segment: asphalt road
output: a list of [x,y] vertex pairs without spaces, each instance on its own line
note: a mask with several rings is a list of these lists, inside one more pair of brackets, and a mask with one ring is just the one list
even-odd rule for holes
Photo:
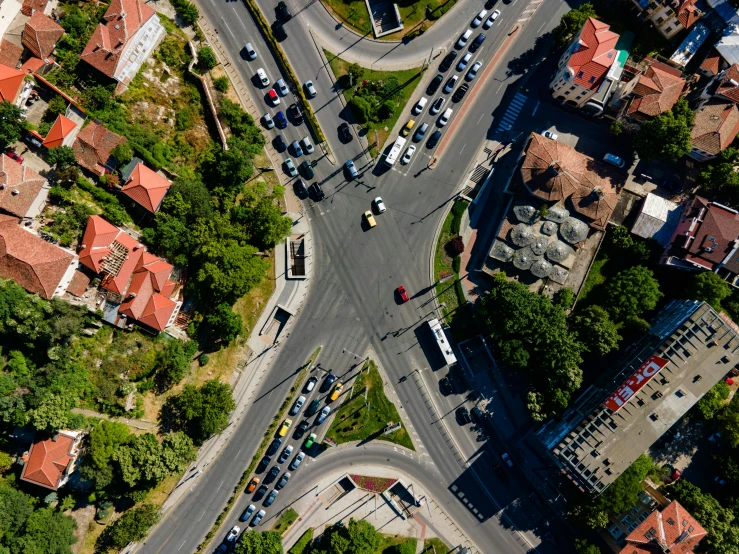
[[[420,146],[412,165],[374,173],[368,163],[359,179],[350,181],[324,158],[316,166],[317,180],[323,181],[327,198],[319,204],[305,204],[314,237],[314,275],[309,293],[288,340],[282,340],[272,370],[263,379],[262,389],[219,456],[191,486],[192,490],[167,515],[139,550],[143,552],[191,552],[208,532],[253,455],[269,423],[291,385],[297,371],[317,346],[324,345],[319,360],[321,367],[344,375],[371,345],[397,391],[403,409],[420,437],[421,462],[439,475],[438,485],[430,488],[472,540],[488,553],[526,551],[531,547],[510,544],[509,522],[498,519],[499,506],[511,511],[528,544],[537,545],[547,522],[529,516],[533,511],[521,486],[501,484],[491,470],[501,453],[494,441],[478,444],[476,435],[453,421],[444,402],[460,402],[462,398],[442,399],[436,385],[439,363],[422,322],[433,312],[429,260],[434,248],[435,232],[459,182],[469,170],[470,158],[486,137],[492,137],[505,106],[500,107],[516,90],[507,62],[524,56],[539,35],[552,28],[568,5],[550,0],[539,6],[465,115],[437,168],[423,171],[426,148]],[[287,25],[288,39],[283,45],[300,79],[313,78],[320,93],[311,103],[318,108],[317,115],[339,160],[362,156],[357,140],[342,146],[331,132],[343,118],[338,100],[331,100],[331,83],[319,81],[322,68],[314,45],[306,43],[295,18]],[[205,0],[200,5],[219,31],[219,36],[236,61],[246,41],[253,42],[260,56],[253,62],[237,62],[246,83],[257,67],[264,67],[273,82],[279,73],[242,3],[214,4]],[[503,12],[477,56],[487,61],[526,6],[521,2],[495,6]],[[367,230],[360,217],[377,194],[383,197],[389,211],[377,217],[378,227]],[[437,422],[422,399],[416,379],[399,380],[418,369],[445,423]],[[306,483],[299,470],[279,498],[285,502]],[[401,283],[408,291],[412,301],[399,306],[392,291]],[[306,128],[290,126],[285,132],[287,143],[304,135]],[[482,210],[492,209],[499,196],[495,186]],[[464,470],[453,454],[456,447],[471,466]],[[235,522],[228,521],[221,531],[225,533]],[[229,22],[225,34],[218,21]],[[292,59],[296,49],[304,58]],[[416,102],[422,91],[418,90],[412,101]],[[319,159],[318,147],[312,159]],[[249,504],[245,495],[240,504]]]

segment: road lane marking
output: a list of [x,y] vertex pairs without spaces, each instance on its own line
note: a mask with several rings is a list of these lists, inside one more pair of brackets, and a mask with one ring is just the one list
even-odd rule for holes
[[226,27],[234,40],[236,40],[236,38],[233,34],[225,19],[223,17],[222,20],[223,23]]
[[[462,152],[466,146],[466,142],[465,144],[460,151],[460,156],[462,153]],[[479,124],[479,121],[478,122]]]
[[533,111],[532,112],[531,116],[533,117],[536,113],[540,104],[540,100],[539,102],[538,100]]
[[186,540],[184,540],[179,549],[178,550],[178,551],[182,549],[182,548],[185,544],[187,542],[187,538]]

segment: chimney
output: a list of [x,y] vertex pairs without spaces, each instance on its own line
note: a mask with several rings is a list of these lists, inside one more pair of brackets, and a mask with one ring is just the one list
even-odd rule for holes
[[603,191],[602,187],[598,186],[597,186],[593,188],[593,192],[599,200],[603,200],[605,198],[605,194]]
[[58,433],[55,433],[52,437],[52,442],[57,442],[59,437]]
[[17,189],[12,189],[12,195],[14,196],[20,194],[20,191]]

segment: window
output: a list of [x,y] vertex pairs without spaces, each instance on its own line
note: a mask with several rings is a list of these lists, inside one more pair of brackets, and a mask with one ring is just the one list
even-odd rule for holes
[[564,94],[566,96],[568,96],[570,93],[570,91],[565,91]]
[[639,523],[638,522],[634,522],[627,528],[627,532],[630,533],[637,527]]
[[579,100],[581,99],[581,96],[578,96],[574,99]]
[[662,17],[660,17],[656,19],[656,24],[659,25],[663,23],[664,22],[664,18]]
[[629,525],[633,521],[630,515],[627,514],[620,522],[621,525],[624,526]]
[[594,83],[595,81],[595,76],[591,76],[589,80],[590,83]]
[[679,398],[681,398],[685,396],[685,393],[681,390],[679,389],[675,391],[675,395]]
[[570,87],[571,92],[572,91],[576,89],[576,86],[571,86],[573,87]]
[[578,78],[582,78],[584,76],[584,72],[582,71],[580,71],[577,76]]

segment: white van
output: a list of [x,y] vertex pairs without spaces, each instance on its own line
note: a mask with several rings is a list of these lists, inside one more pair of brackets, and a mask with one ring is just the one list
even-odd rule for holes
[[421,113],[424,109],[428,101],[426,97],[421,97],[421,98],[418,102],[414,107],[413,110],[413,114],[417,115]]
[[448,122],[452,115],[453,111],[450,107],[439,117],[438,121],[438,125],[443,128]]
[[257,76],[262,86],[265,87],[269,86],[270,82],[268,78],[264,69],[260,67],[257,71]]
[[626,165],[623,159],[615,155],[610,153],[606,153],[603,158],[603,161],[617,167],[622,168]]
[[460,37],[456,44],[457,48],[463,48],[467,43],[473,32],[471,29],[467,29]]

